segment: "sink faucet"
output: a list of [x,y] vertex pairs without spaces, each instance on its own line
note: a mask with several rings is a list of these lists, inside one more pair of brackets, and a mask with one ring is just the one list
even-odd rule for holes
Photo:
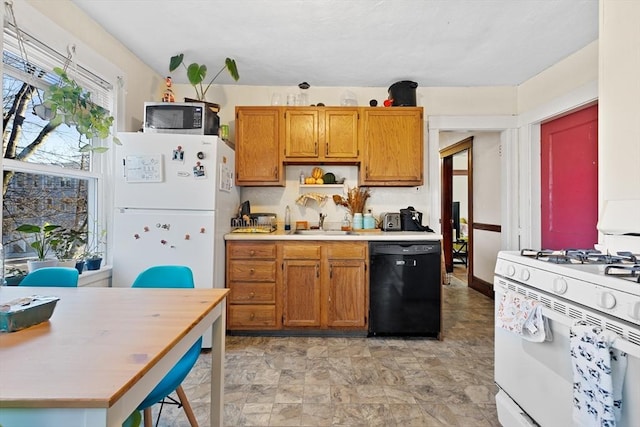
[[323,227],[324,221],[327,215],[327,214],[320,213],[319,216],[319,229],[321,230],[325,229]]

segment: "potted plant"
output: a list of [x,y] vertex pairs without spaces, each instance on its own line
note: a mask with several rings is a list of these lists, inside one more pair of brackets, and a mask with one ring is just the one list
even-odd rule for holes
[[[60,78],[60,82],[50,86],[46,92],[44,103],[36,108],[36,112],[43,111],[40,115],[49,120],[51,125],[65,124],[76,128],[80,135],[79,140],[79,148],[81,152],[91,151],[96,152],[105,152],[109,148],[102,146],[95,147],[90,143],[95,138],[108,139],[111,135],[112,141],[116,144],[121,144],[117,137],[110,134],[114,119],[107,110],[91,101],[91,93],[85,90],[72,79],[68,75],[62,68],[57,67],[53,70]],[[81,139],[83,135],[90,142],[84,143]]]
[[55,253],[59,261],[59,265],[74,267],[81,273],[84,267],[84,260],[81,255],[81,249],[87,242],[87,232],[83,230],[76,230],[74,229],[61,227],[52,231],[53,239],[51,243],[51,248]]
[[181,65],[186,69],[188,80],[195,90],[197,100],[204,101],[207,91],[218,76],[226,69],[234,80],[238,82],[239,76],[235,60],[227,57],[224,65],[218,72],[209,82],[206,86],[202,86],[207,74],[207,69],[206,65],[196,63],[192,63],[188,66],[183,62],[185,54],[181,53],[170,58],[169,72],[173,72]]
[[27,272],[19,268],[15,267],[10,267],[8,270],[6,275],[4,279],[5,285],[10,286],[17,286],[27,274]]
[[33,241],[29,245],[36,251],[37,260],[28,260],[28,266],[29,272],[39,268],[51,266],[56,266],[59,261],[55,258],[46,259],[46,256],[52,248],[52,244],[55,240],[54,231],[62,226],[45,223],[43,226],[41,226],[30,224],[23,224],[16,228],[16,231],[29,235],[33,235]]
[[100,270],[101,264],[103,257],[102,248],[104,247],[106,235],[106,230],[102,230],[97,234],[93,234],[87,243],[86,250],[84,254],[85,266],[87,270]]

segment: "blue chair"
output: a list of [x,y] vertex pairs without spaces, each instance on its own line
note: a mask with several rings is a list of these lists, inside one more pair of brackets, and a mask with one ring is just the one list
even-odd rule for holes
[[[150,393],[136,410],[143,410],[145,427],[151,427],[151,407],[158,402],[164,404],[167,399],[182,406],[192,427],[198,427],[197,421],[181,384],[195,364],[200,353],[202,338],[199,338],[196,342],[161,381]],[[131,287],[136,288],[194,288],[194,281],[191,269],[185,266],[172,265],[153,266],[139,274]],[[168,396],[175,391],[178,396],[179,402]],[[162,405],[158,414],[158,422],[162,409]]]
[[18,285],[23,286],[56,287],[78,287],[78,282],[79,274],[77,269],[69,267],[43,267],[27,274]]

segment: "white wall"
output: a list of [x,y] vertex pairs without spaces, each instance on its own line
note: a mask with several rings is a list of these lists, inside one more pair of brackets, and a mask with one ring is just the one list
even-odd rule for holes
[[640,38],[640,1],[606,1],[600,0],[600,42],[601,50],[599,66],[600,71],[599,112],[599,183],[600,201],[622,199],[640,199],[640,53],[638,42]]
[[517,87],[517,113],[524,114],[533,111],[572,91],[598,80],[598,41],[594,41],[582,49],[528,80]]
[[[501,144],[500,133],[492,132],[483,132],[475,135],[473,145],[473,222],[494,225],[501,225],[501,195],[499,190],[502,179],[501,156]],[[501,248],[501,233],[474,229],[473,233],[473,254],[474,276],[492,284],[496,257],[498,252]]]

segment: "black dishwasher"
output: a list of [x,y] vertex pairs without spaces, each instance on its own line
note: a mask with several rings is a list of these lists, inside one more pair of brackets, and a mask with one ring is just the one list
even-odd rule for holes
[[370,299],[369,336],[430,336],[439,338],[441,327],[441,249],[439,241],[429,241],[409,242],[369,242],[370,264]]

